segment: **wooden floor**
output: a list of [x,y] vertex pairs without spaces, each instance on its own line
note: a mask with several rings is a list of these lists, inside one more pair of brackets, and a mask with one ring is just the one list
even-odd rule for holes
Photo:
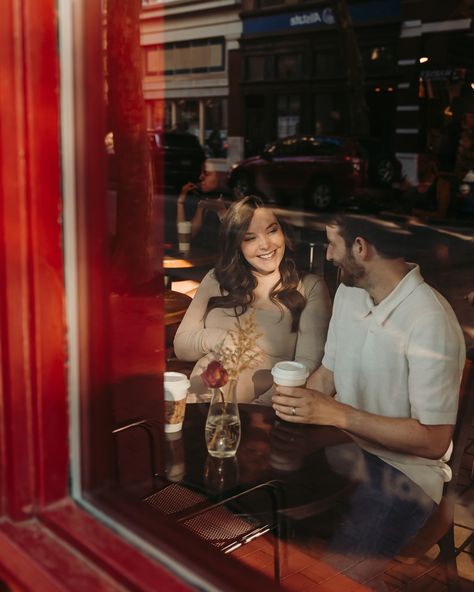
[[[408,565],[394,561],[377,574],[362,579],[363,583],[358,583],[344,575],[342,566],[339,571],[329,568],[318,559],[322,550],[316,542],[305,542],[304,546],[280,542],[280,555],[282,562],[281,573],[283,589],[293,592],[360,592],[372,590],[387,590],[391,592],[399,592],[406,589],[409,584],[411,590],[429,592],[447,592],[442,567],[432,563],[437,554],[437,548],[432,548],[424,559],[413,565]],[[455,538],[458,572],[461,578],[461,592],[474,592],[474,486],[473,477],[474,455],[474,426],[469,443],[464,454],[462,472],[458,489],[458,498],[455,511]],[[265,535],[238,549],[232,555],[251,567],[272,577],[274,564],[273,541],[270,535]]]

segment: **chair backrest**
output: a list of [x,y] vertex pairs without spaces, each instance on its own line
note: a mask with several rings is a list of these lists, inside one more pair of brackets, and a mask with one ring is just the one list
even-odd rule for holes
[[295,259],[299,268],[307,272],[319,275],[324,279],[328,287],[331,298],[332,300],[340,282],[340,269],[335,267],[332,263],[326,260],[327,243],[321,241],[315,238],[309,238],[298,242],[295,249],[296,253]]
[[453,436],[453,452],[449,463],[453,474],[451,481],[446,484],[445,489],[445,495],[456,486],[461,466],[463,456],[468,440],[474,413],[474,363],[471,359],[466,359],[460,389],[458,411],[456,424]]
[[441,502],[425,524],[411,541],[401,550],[398,556],[399,560],[412,562],[412,558],[422,557],[432,546],[438,543],[452,530],[454,517],[454,509],[456,501],[456,491],[463,455],[468,441],[474,410],[474,363],[468,359],[465,364],[460,390],[460,395],[456,425],[453,436],[453,451],[449,462],[452,472],[452,479],[445,484]]

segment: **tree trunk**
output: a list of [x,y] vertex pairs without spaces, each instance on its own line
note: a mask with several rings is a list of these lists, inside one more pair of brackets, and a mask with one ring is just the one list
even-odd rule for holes
[[351,133],[357,136],[365,136],[369,135],[369,127],[368,110],[365,93],[364,72],[362,59],[353,26],[351,17],[346,0],[331,0],[331,6],[341,40],[341,53],[345,62],[350,100],[350,127]]
[[141,0],[107,0],[107,58],[109,119],[114,137],[117,190],[117,226],[116,239],[112,256],[112,289],[120,293],[132,293],[152,279],[155,248],[153,205],[153,173],[146,127],[146,114],[142,86],[141,55],[139,21]]

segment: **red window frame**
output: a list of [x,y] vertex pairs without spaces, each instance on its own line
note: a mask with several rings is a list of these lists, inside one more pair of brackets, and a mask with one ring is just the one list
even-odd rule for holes
[[[27,590],[86,589],[116,590],[121,586],[130,590],[166,589],[172,592],[189,589],[187,571],[196,573],[207,585],[221,590],[274,589],[264,577],[244,568],[236,561],[213,552],[177,531],[171,523],[163,522],[159,542],[163,554],[185,569],[178,575],[143,553],[89,512],[69,494],[69,394],[67,386],[68,357],[64,278],[60,146],[59,70],[57,6],[54,0],[5,0],[0,25],[0,203],[0,349],[2,376],[0,401],[0,576],[10,586]],[[75,117],[77,162],[78,284],[90,286],[79,294],[79,318],[83,321],[79,337],[81,390],[80,395],[83,452],[82,475],[86,501],[118,524],[135,523],[135,531],[140,532],[140,517],[123,499],[92,493],[110,477],[112,452],[109,433],[107,368],[105,350],[107,343],[107,309],[105,299],[104,213],[100,205],[104,195],[103,146],[96,136],[103,128],[102,71],[84,66],[101,63],[102,41],[100,2],[88,0],[75,4],[76,39],[75,78],[77,98]],[[94,336],[85,329],[95,326]],[[148,543],[157,543],[148,534]]]

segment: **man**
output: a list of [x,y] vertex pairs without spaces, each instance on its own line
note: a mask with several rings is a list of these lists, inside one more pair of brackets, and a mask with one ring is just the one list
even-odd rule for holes
[[306,388],[278,387],[279,393],[273,396],[273,406],[278,416],[286,421],[335,426],[350,433],[360,446],[363,465],[358,460],[359,484],[347,503],[344,518],[330,544],[330,550],[361,558],[395,556],[422,526],[441,497],[444,481],[450,480],[450,470],[446,462],[450,453],[450,444],[457,413],[458,393],[465,356],[463,335],[452,309],[443,297],[424,282],[418,266],[406,263],[399,250],[400,237],[392,237],[390,243],[383,226],[360,217],[340,216],[326,228],[329,244],[326,257],[340,269],[342,283],[336,293],[322,365],[308,380]]

